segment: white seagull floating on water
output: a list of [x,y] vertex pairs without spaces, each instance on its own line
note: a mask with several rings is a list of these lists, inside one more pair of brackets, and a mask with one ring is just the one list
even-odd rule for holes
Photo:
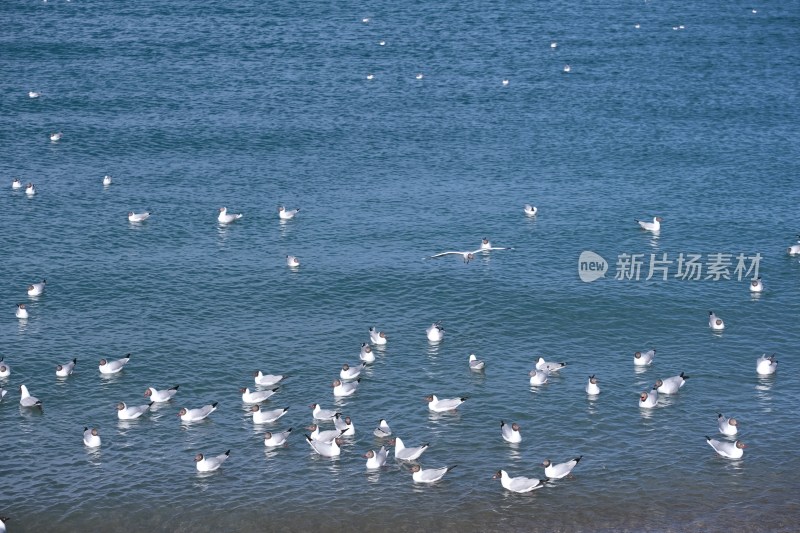
[[147,388],[144,393],[144,397],[148,397],[152,402],[157,403],[163,403],[168,401],[172,399],[178,391],[179,385],[175,385],[175,386],[168,389],[162,390],[158,390],[152,387]]
[[465,397],[439,400],[436,395],[428,395],[425,399],[428,403],[429,410],[435,412],[441,412],[454,411],[469,398]]
[[652,364],[654,358],[656,353],[656,349],[652,349],[646,352],[636,351],[634,354],[634,366],[647,366]]
[[715,315],[713,311],[709,311],[709,317],[708,321],[710,329],[717,331],[722,331],[725,327],[724,322],[720,318]]
[[340,455],[341,451],[340,445],[343,441],[340,439],[336,439],[328,443],[323,442],[311,439],[309,435],[306,435],[306,440],[314,451],[318,454],[324,457],[336,457]]
[[312,424],[305,429],[312,432],[306,436],[313,440],[324,443],[329,443],[338,438],[343,436],[343,430],[338,429],[321,431],[317,424]]
[[738,432],[738,422],[735,418],[731,417],[729,418],[724,416],[723,414],[719,413],[718,416],[718,428],[720,433],[727,436],[735,436]]
[[458,465],[432,469],[424,469],[418,464],[414,464],[411,469],[413,481],[417,483],[433,483],[442,479],[444,475],[457,466]]
[[798,235],[798,242],[788,247],[787,250],[788,255],[793,256],[800,255],[800,235]]
[[242,394],[242,402],[249,404],[255,404],[263,402],[267,400],[280,389],[276,388],[271,389],[258,391],[252,391],[248,388],[242,388],[238,391]]
[[264,435],[264,445],[267,447],[277,447],[285,445],[288,438],[291,433],[293,428],[290,427],[288,430],[281,432],[266,432]]
[[83,434],[83,441],[85,446],[92,448],[98,447],[101,445],[101,441],[98,429],[85,427]]
[[642,392],[640,396],[639,407],[648,409],[656,407],[658,400],[658,392],[655,386],[648,392]]
[[16,190],[22,188],[22,184],[20,180],[21,179],[16,178],[12,180],[12,189]]
[[29,91],[28,94],[29,98],[33,99],[38,98],[41,96],[41,92],[35,91]]
[[757,363],[756,372],[760,375],[770,375],[775,373],[777,368],[778,361],[775,360],[775,354],[768,357],[764,354],[757,359]]
[[281,204],[278,208],[279,219],[284,220],[289,220],[295,217],[300,210],[300,208],[288,210],[283,206]]
[[46,285],[46,279],[44,279],[39,283],[33,283],[28,286],[27,291],[28,296],[34,297],[39,296],[44,292]]
[[512,492],[519,493],[526,493],[542,487],[546,481],[534,478],[518,477],[510,477],[505,470],[500,470],[492,477],[495,479],[500,479],[502,487]]
[[336,397],[347,397],[353,395],[357,391],[360,381],[360,377],[354,381],[344,382],[338,379],[334,380],[332,384],[333,390],[333,395]]
[[7,364],[9,363],[4,362],[4,357],[0,357],[0,377],[4,378],[10,376],[11,370],[10,365]]
[[151,212],[146,211],[144,212],[138,213],[131,211],[128,214],[128,218],[129,222],[136,223],[142,222],[146,220],[151,216]]
[[373,432],[374,435],[379,438],[385,438],[391,436],[392,432],[390,427],[385,419],[381,419],[377,428]]
[[151,402],[146,405],[128,407],[124,402],[117,403],[117,415],[119,420],[130,420],[137,419],[150,409],[154,402]]
[[643,230],[654,232],[659,232],[660,230],[662,219],[661,217],[654,217],[652,222],[637,220],[636,221]]
[[502,438],[506,441],[510,443],[517,443],[521,442],[520,426],[516,422],[509,425],[502,421],[501,422],[501,432]]
[[656,379],[655,385],[659,393],[669,395],[677,393],[681,387],[685,384],[685,380],[689,378],[683,371],[680,375],[662,379]]
[[296,268],[300,266],[300,262],[298,258],[296,256],[288,255],[286,257],[286,262],[288,267],[292,268]]
[[588,395],[597,395],[601,392],[598,384],[598,381],[595,375],[591,375],[586,385],[585,390]]
[[744,449],[748,446],[738,439],[734,442],[723,441],[705,436],[708,443],[715,451],[719,455],[724,458],[731,459],[739,459],[743,457]]
[[569,475],[582,458],[582,455],[569,461],[558,464],[553,464],[549,459],[545,459],[542,464],[545,469],[545,474],[548,479],[555,480],[563,478]]
[[401,440],[398,436],[394,441],[395,442],[389,444],[394,444],[394,455],[395,459],[403,461],[413,461],[417,459],[428,449],[429,445],[428,442],[418,447],[412,447],[406,448]]
[[27,312],[26,305],[23,303],[19,303],[21,304],[16,304],[17,309],[15,310],[15,314],[16,318],[21,319],[28,319],[29,317],[28,310]]
[[440,322],[437,321],[430,326],[426,330],[426,334],[429,341],[434,342],[438,342],[442,340],[444,335],[445,330],[444,329]]
[[30,394],[25,384],[21,384],[19,388],[21,395],[19,402],[22,407],[29,407],[27,408],[37,407],[42,408],[42,402],[37,398],[31,395]]
[[73,358],[71,361],[63,364],[58,364],[56,367],[56,377],[67,377],[73,373],[75,366],[77,362],[77,358]]
[[342,417],[340,413],[337,413],[334,418],[334,424],[336,429],[342,432],[342,436],[355,436],[355,430],[354,425],[350,416]]
[[366,366],[366,362],[362,362],[362,363],[356,366],[352,367],[349,364],[345,363],[340,371],[340,379],[345,380],[354,380],[358,378],[363,370]]
[[470,370],[475,371],[480,371],[484,369],[485,365],[484,361],[478,359],[475,354],[470,354],[469,357],[468,362]]
[[525,204],[523,210],[525,215],[531,217],[536,216],[538,212],[538,208],[529,204]]
[[240,214],[229,214],[226,207],[219,208],[218,222],[222,224],[230,224],[239,219],[243,217],[243,214],[239,213]]
[[274,422],[286,414],[289,408],[280,408],[269,410],[262,410],[260,405],[256,404],[251,407],[251,411],[254,424],[261,424]]
[[373,344],[380,345],[385,345],[388,339],[385,332],[380,332],[374,327],[370,327],[369,330],[370,339]]
[[367,459],[366,464],[366,469],[371,470],[379,469],[385,465],[387,458],[387,449],[383,445],[377,453],[373,450],[370,450],[362,456]]
[[549,371],[545,370],[534,369],[529,372],[530,379],[529,381],[531,386],[538,386],[546,384],[549,376]]
[[114,374],[120,372],[129,361],[131,356],[129,352],[126,356],[120,359],[110,361],[104,358],[99,361],[99,371],[103,374]]
[[373,363],[376,359],[373,351],[370,345],[366,343],[362,343],[359,358],[364,364]]
[[25,194],[29,196],[32,196],[36,194],[36,188],[34,184],[30,183],[29,182],[26,186],[25,190]]
[[309,406],[312,408],[312,415],[314,419],[319,420],[332,420],[338,412],[334,410],[322,409],[319,404],[314,403]]
[[278,384],[281,381],[287,376],[283,375],[279,375],[263,374],[259,369],[253,373],[256,385],[267,387]]
[[513,250],[513,247],[493,247],[489,239],[487,238],[483,238],[480,247],[479,251],[483,252],[487,252],[497,250]]
[[762,281],[760,277],[756,278],[758,279],[751,280],[749,287],[750,292],[757,293],[761,293],[764,289]]
[[542,370],[551,373],[556,372],[568,365],[566,362],[547,362],[543,357],[539,357],[535,365],[536,370]]
[[216,410],[218,402],[214,402],[214,403],[198,408],[193,409],[181,408],[177,415],[180,417],[183,422],[194,422],[203,420]]
[[108,175],[105,175],[102,179],[102,185],[106,187],[110,186],[112,183],[112,176]]
[[63,136],[63,132],[54,132],[49,135],[49,137],[52,142],[56,142],[60,141]]
[[219,455],[215,457],[206,457],[201,453],[199,453],[195,456],[196,468],[199,472],[209,472],[217,470],[228,458],[231,450],[227,450],[224,454]]

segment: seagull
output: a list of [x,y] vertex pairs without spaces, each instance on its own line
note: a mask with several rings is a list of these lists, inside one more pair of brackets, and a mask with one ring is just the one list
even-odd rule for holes
[[642,221],[637,219],[636,221],[643,230],[654,232],[659,232],[662,220],[662,217],[654,217],[652,222]]
[[370,450],[362,456],[367,459],[366,464],[366,469],[371,470],[379,469],[385,465],[387,458],[387,450],[383,445],[377,453],[372,450]]
[[377,43],[381,46],[385,46],[386,43],[385,40],[382,40]]
[[0,387],[0,401],[2,401],[4,397],[8,394],[8,391]]
[[260,391],[253,391],[251,392],[249,388],[242,388],[238,391],[242,394],[242,402],[249,404],[255,404],[263,402],[267,400],[279,390],[278,388]]
[[424,77],[422,73],[418,73],[416,76],[417,81],[418,80],[422,80]]
[[385,419],[381,419],[377,428],[373,432],[374,435],[379,438],[385,438],[390,436],[392,432],[390,427]]
[[199,472],[209,472],[217,470],[228,458],[231,450],[227,450],[224,454],[219,455],[215,457],[210,457],[206,458],[202,453],[198,453],[195,457],[196,467]]
[[450,255],[457,255],[462,257],[464,263],[468,263],[475,258],[475,254],[481,252],[481,249],[470,251],[448,251],[440,253],[427,257],[427,259],[432,259]]
[[338,379],[334,380],[332,384],[333,390],[333,395],[336,397],[347,397],[353,395],[357,390],[358,386],[360,382],[360,377],[357,380],[349,382],[343,382]]
[[254,424],[272,423],[285,415],[289,408],[281,408],[270,410],[261,410],[260,405],[256,404],[251,407],[252,416]]
[[550,480],[563,478],[569,475],[581,459],[582,455],[569,461],[558,464],[553,464],[549,459],[543,460],[542,466],[545,467],[545,476]]
[[181,408],[177,415],[185,422],[190,422],[201,421],[211,414],[217,408],[218,402],[214,402],[214,403],[198,408],[193,409]]
[[129,222],[135,223],[142,222],[146,220],[151,216],[151,212],[145,211],[146,212],[136,213],[131,210],[128,214],[128,218]]
[[709,326],[712,330],[719,331],[724,330],[724,322],[719,318],[715,315],[713,311],[709,311]]
[[168,389],[162,390],[158,390],[152,387],[147,388],[144,393],[144,397],[150,398],[152,402],[157,403],[163,403],[171,400],[175,395],[178,391],[179,385],[175,385],[175,386]]
[[493,479],[500,479],[502,487],[514,493],[526,493],[543,487],[547,480],[541,480],[533,478],[519,477],[510,477],[505,470],[500,470],[493,475]]
[[39,296],[44,292],[46,284],[46,280],[44,278],[41,283],[34,283],[28,286],[27,291],[28,296],[34,297]]
[[638,23],[637,22],[634,26],[635,29],[640,29],[640,24]]
[[22,184],[20,180],[18,178],[14,178],[12,182],[12,189],[20,189],[22,188]]
[[549,373],[556,372],[565,367],[568,364],[565,362],[549,362],[545,361],[543,357],[539,357],[535,365],[536,369],[545,371]]
[[482,371],[485,367],[484,361],[478,359],[474,354],[469,354],[469,366],[470,370],[475,371]]
[[287,265],[291,268],[295,268],[300,266],[300,262],[298,258],[294,256],[290,255],[286,255],[286,261]]
[[10,518],[6,517],[2,516],[4,517],[0,517],[0,533],[6,533],[6,527],[5,522],[11,521],[10,520]]
[[656,351],[655,349],[652,349],[643,353],[637,350],[634,354],[634,366],[647,366],[652,364]]
[[708,443],[715,451],[719,455],[728,459],[739,459],[743,457],[744,449],[748,446],[738,439],[734,442],[721,441],[716,439],[712,439],[706,435],[706,439]]
[[514,250],[510,247],[493,247],[491,243],[488,238],[483,238],[481,242],[480,249],[479,251],[483,252],[487,252],[495,250]]
[[11,368],[10,368],[9,364],[4,362],[4,357],[0,357],[0,377],[4,378],[9,376],[11,372]]
[[50,133],[49,137],[52,142],[56,142],[60,141],[63,136],[63,132],[53,132],[55,133]]
[[260,370],[254,371],[255,384],[260,386],[269,387],[277,384],[281,381],[287,377],[284,375],[267,375],[263,374]]
[[300,210],[300,208],[295,209],[291,210],[287,210],[282,204],[278,209],[279,218],[282,220],[289,220],[295,217]]
[[362,18],[362,22],[365,23],[369,23],[370,21],[370,19],[366,17],[364,18]]
[[510,82],[509,81],[508,79],[503,79],[502,81],[502,85],[504,86],[508,86]]
[[154,402],[150,402],[149,404],[145,405],[128,407],[124,402],[117,403],[117,415],[119,420],[132,420],[138,418],[150,409]]
[[794,244],[787,248],[787,251],[788,255],[793,256],[800,255],[800,235],[798,235],[798,243]]
[[597,395],[600,393],[600,389],[598,385],[598,381],[594,374],[590,376],[590,377],[585,388],[586,393],[589,395]]
[[26,186],[25,190],[25,194],[29,196],[32,196],[36,194],[36,189],[33,183],[28,183]]
[[360,365],[352,367],[345,363],[342,367],[340,374],[340,379],[345,380],[353,380],[357,379],[363,370],[366,366],[366,362],[362,362]]
[[291,426],[288,430],[281,432],[266,432],[264,435],[264,445],[267,447],[276,447],[281,446],[285,444],[290,434],[291,434],[292,429]]
[[565,64],[563,68],[563,72],[567,73],[571,72],[571,67],[569,64]]
[[105,175],[102,179],[102,185],[105,187],[107,187],[111,185],[112,183],[112,176],[108,175]]
[[444,333],[445,331],[440,322],[437,321],[430,326],[426,331],[427,338],[431,342],[438,342],[443,340]]
[[332,430],[320,431],[318,424],[312,424],[306,428],[306,429],[312,432],[308,435],[312,440],[324,443],[329,443],[338,438],[343,436],[344,431],[337,429]]
[[56,377],[66,377],[72,374],[75,366],[77,362],[77,358],[73,358],[72,361],[68,362],[64,364],[58,364],[56,367]]
[[658,379],[655,383],[658,393],[669,395],[677,393],[684,384],[686,379],[690,378],[681,371],[680,375],[662,379]]
[[764,354],[757,359],[757,366],[756,370],[759,375],[770,375],[776,373],[777,365],[778,361],[775,360],[775,354],[768,357]]
[[510,443],[517,443],[521,442],[520,427],[518,423],[512,423],[510,426],[501,420],[501,424],[500,425],[502,438],[506,441]]
[[372,349],[366,342],[361,344],[361,350],[359,356],[360,359],[364,364],[369,363],[373,363],[376,359]]
[[41,96],[41,93],[36,91],[29,91],[28,94],[29,98],[33,99],[38,98]]
[[433,469],[425,469],[423,470],[419,464],[414,464],[411,469],[413,481],[417,483],[433,483],[439,481],[448,472],[458,465]]
[[535,386],[543,385],[547,383],[549,372],[545,370],[539,370],[535,369],[529,372],[530,380],[530,385]]
[[28,312],[24,303],[19,303],[21,304],[16,304],[17,310],[16,308],[15,314],[16,318],[21,319],[25,319],[29,318],[29,316]]
[[465,397],[439,400],[435,395],[428,395],[425,399],[428,403],[429,410],[433,412],[441,412],[454,411],[464,402],[469,398]]
[[760,277],[756,278],[758,279],[751,280],[751,282],[749,288],[750,292],[756,293],[760,293],[763,292],[764,287]]
[[654,386],[649,393],[647,392],[642,392],[640,396],[640,400],[639,405],[642,408],[646,408],[648,409],[656,407],[658,399],[658,392],[657,387]]
[[366,77],[367,80],[370,80],[374,79],[374,75],[370,73]]
[[553,49],[557,48],[558,45],[556,41],[551,41],[550,45],[551,49]]
[[340,445],[343,441],[340,439],[335,439],[328,443],[323,442],[311,439],[309,435],[306,435],[306,439],[309,444],[316,453],[324,457],[336,457],[340,455],[341,451]]
[[538,208],[529,204],[525,204],[523,210],[525,215],[530,216],[528,217],[536,216],[538,212]]
[[387,342],[387,337],[385,332],[378,332],[377,328],[371,327],[369,330],[370,340],[373,344],[380,345],[385,345]]
[[123,358],[116,360],[110,361],[104,358],[99,361],[99,371],[103,374],[114,374],[120,372],[130,359],[131,355],[132,354],[128,353]]
[[309,406],[312,408],[312,415],[314,419],[319,420],[332,420],[337,413],[335,410],[322,409],[319,404],[314,403]]
[[406,448],[401,439],[398,437],[389,443],[395,445],[394,453],[395,459],[403,461],[413,461],[417,459],[428,449],[429,445],[428,442],[418,447]]
[[92,448],[98,447],[101,445],[101,441],[98,430],[97,428],[88,429],[90,428],[86,427],[85,426],[83,434],[83,441],[86,446]]
[[351,417],[347,416],[343,418],[338,412],[334,419],[334,424],[337,430],[342,431],[342,436],[355,436],[355,429]]
[[42,403],[37,397],[31,396],[26,386],[23,383],[19,388],[21,395],[20,401],[19,402],[22,407],[37,407],[42,408]]
[[718,424],[719,432],[724,435],[729,436],[735,436],[738,432],[738,422],[734,417],[726,418],[723,414],[719,413],[718,416]]
[[227,206],[219,208],[218,222],[221,224],[229,224],[243,217],[243,214],[239,213],[240,214],[227,214]]

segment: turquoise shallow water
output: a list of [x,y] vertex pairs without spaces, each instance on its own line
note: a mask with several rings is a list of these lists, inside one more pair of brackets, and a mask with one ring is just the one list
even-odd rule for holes
[[[690,5],[668,2],[583,3],[343,2],[322,6],[236,2],[145,4],[3,1],[0,14],[0,175],[2,216],[0,352],[13,371],[0,385],[10,391],[0,406],[0,515],[12,516],[8,531],[231,531],[332,529],[583,531],[794,530],[800,510],[797,412],[798,262],[784,253],[797,233],[800,15],[796,6]],[[612,277],[620,253],[760,254],[766,293],[751,298],[745,281],[618,281]],[[361,454],[379,445],[370,432],[383,416],[407,444],[432,443],[420,461],[427,467],[459,464],[439,485],[416,487],[403,467],[367,475]],[[314,401],[353,417],[357,431],[336,461],[314,457],[301,436]],[[267,405],[291,408],[277,424],[254,428],[237,392],[257,369],[291,376]],[[343,362],[354,362],[372,324],[390,335],[354,397],[334,402],[330,386]],[[561,461],[584,455],[573,476],[526,496],[507,493],[490,476],[501,467],[516,476],[543,477],[542,459]],[[738,416],[747,450],[741,462],[715,457],[703,436],[715,436],[717,412]],[[116,421],[115,403],[138,404],[146,387],[179,385],[177,399],[132,423]],[[684,372],[692,376],[680,394],[645,414],[637,407],[637,395],[661,378]],[[466,266],[459,259],[421,260],[439,250],[476,248],[483,236],[516,250],[482,256]],[[612,264],[606,279],[584,284],[577,275],[578,255],[592,249]],[[538,355],[570,363],[545,386],[531,389],[526,376]],[[455,415],[429,416],[423,397],[470,396]],[[193,455],[232,452],[221,471],[200,477],[194,470]],[[182,426],[175,413],[216,400],[220,407],[206,422]],[[134,354],[124,372],[110,379],[99,376],[97,360]],[[287,449],[264,450],[263,431],[295,427]],[[24,382],[46,405],[42,414],[19,409],[17,387]],[[760,380],[754,362],[762,352],[778,353],[778,375]],[[514,448],[500,439],[499,420],[520,422],[524,441]],[[99,427],[104,446],[92,453],[80,443],[84,425]],[[231,227],[219,228],[215,214],[222,204],[246,216]],[[448,334],[438,347],[427,343],[424,328],[442,319]],[[659,238],[637,229],[634,218],[664,217]],[[636,373],[632,353],[657,347],[653,366]],[[56,380],[53,367],[76,356],[80,362],[70,379]],[[278,204],[302,208],[297,219],[281,225],[275,212]],[[710,308],[726,320],[726,332],[715,336],[706,325]],[[38,185],[33,199],[10,189],[13,177]],[[583,390],[590,373],[599,376],[602,395],[590,401]],[[488,363],[484,374],[469,373],[466,356],[473,351]],[[30,300],[23,289],[44,277],[49,281],[44,296]],[[125,214],[148,209],[155,214],[143,225],[130,225]],[[27,302],[31,317],[22,323],[12,313],[19,302]],[[285,254],[301,257],[296,273],[285,267]],[[540,207],[535,220],[522,215],[525,202]],[[115,178],[108,190],[99,183],[106,172]],[[47,140],[51,131],[64,131],[60,143]]]

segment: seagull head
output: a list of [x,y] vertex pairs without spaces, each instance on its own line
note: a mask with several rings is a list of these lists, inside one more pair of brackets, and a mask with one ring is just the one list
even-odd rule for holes
[[203,460],[204,458],[204,457],[202,453],[198,453],[195,457],[195,462],[199,462]]
[[646,392],[642,392],[640,396],[640,401],[643,402],[647,401],[648,395]]
[[372,449],[362,456],[363,457],[369,459],[373,458],[375,455],[375,453]]
[[551,465],[551,461],[549,459],[545,459],[540,465],[546,468],[550,466]]
[[177,416],[183,416],[187,414],[187,412],[186,408],[181,408],[178,413]]
[[735,444],[736,448],[741,449],[747,448],[748,446],[744,443],[741,441],[737,440]]
[[121,411],[125,409],[126,407],[125,403],[123,402],[119,402],[116,407],[118,411]]

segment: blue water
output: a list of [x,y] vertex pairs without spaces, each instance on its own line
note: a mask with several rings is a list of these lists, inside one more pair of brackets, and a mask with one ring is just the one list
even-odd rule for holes
[[[800,517],[797,365],[800,263],[785,254],[798,229],[800,17],[797,4],[638,2],[355,2],[315,3],[47,1],[11,0],[0,3],[0,209],[2,213],[0,355],[13,367],[0,408],[0,516],[10,516],[9,531],[106,531],[421,530],[618,531],[792,531]],[[745,280],[614,280],[616,257],[620,254],[759,253],[766,293],[752,298]],[[424,467],[459,465],[435,486],[414,486],[407,467],[366,474],[362,454],[381,445],[371,434],[381,417],[410,445],[432,443],[420,460]],[[303,440],[313,401],[353,417],[357,430],[336,460],[317,458]],[[291,376],[266,406],[291,408],[278,423],[255,428],[237,392],[257,369]],[[353,397],[334,402],[330,386],[343,362],[353,363],[373,324],[390,336]],[[544,477],[541,460],[563,461],[583,454],[573,477],[526,495],[509,494],[490,476],[502,467],[513,476]],[[717,437],[717,412],[737,416],[747,449],[741,462],[718,458],[703,437]],[[116,420],[115,403],[144,404],[144,388],[179,385],[177,398],[132,423]],[[637,396],[655,381],[685,371],[691,377],[680,393],[649,413],[637,408]],[[460,259],[421,260],[439,251],[476,249],[482,237],[516,250],[494,252],[465,265]],[[593,250],[611,263],[606,278],[587,284],[578,279],[578,255]],[[530,388],[527,374],[538,356],[570,363],[544,387]],[[423,398],[432,392],[441,397],[470,396],[456,414],[430,416]],[[197,475],[192,456],[230,450],[230,458],[216,474]],[[220,408],[203,424],[181,425],[175,413],[216,401]],[[294,427],[287,449],[264,450],[263,432]],[[103,379],[96,361],[134,354],[122,374]],[[758,379],[754,360],[764,352],[778,353],[778,375]],[[520,422],[524,441],[514,448],[500,439],[499,420]],[[45,405],[42,413],[19,408],[17,387],[24,383]],[[99,427],[103,446],[90,452],[81,443],[83,426]],[[659,237],[639,230],[633,219],[659,216],[665,220]],[[424,328],[441,319],[448,333],[441,345],[428,344]],[[636,373],[632,353],[656,347],[655,364]],[[215,223],[222,205],[246,216],[228,228]],[[724,334],[711,334],[706,319],[711,308],[726,321]],[[74,375],[56,380],[53,366],[78,357]],[[589,400],[583,388],[590,373],[600,378],[601,396]],[[9,186],[15,176],[38,187],[32,199]],[[466,357],[473,352],[488,363],[483,374],[470,373]],[[276,206],[301,207],[297,219],[281,224]],[[45,277],[45,295],[28,299],[24,287]],[[140,226],[125,219],[131,210],[155,213]],[[15,319],[14,304],[28,302],[29,320]],[[301,258],[296,272],[285,267],[287,253]],[[525,202],[540,208],[537,218],[522,215]],[[55,130],[65,134],[57,144],[47,138]]]

